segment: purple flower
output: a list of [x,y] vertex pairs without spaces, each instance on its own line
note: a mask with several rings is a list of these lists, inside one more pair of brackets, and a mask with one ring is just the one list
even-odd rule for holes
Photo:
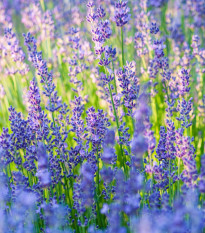
[[[97,54],[100,59],[99,64],[101,66],[108,66],[110,62],[108,58],[110,58],[108,57],[114,58],[115,54],[115,50],[112,51],[112,48],[110,52],[107,48],[108,47],[104,47],[104,42],[105,44],[106,40],[110,38],[112,33],[109,20],[103,20],[104,16],[105,18],[105,12],[101,5],[100,8],[97,9],[97,12],[94,12],[94,5],[89,3],[88,6],[90,14],[89,12],[87,16],[87,21],[91,23],[92,27],[92,29],[91,31],[93,36],[92,39],[95,43],[95,50],[96,56]],[[104,59],[103,57],[104,51],[105,53],[105,57]],[[108,51],[105,52],[105,50],[105,49]]]
[[151,156],[151,155],[154,151],[154,149],[156,145],[156,140],[154,135],[154,131],[151,130],[152,124],[151,125],[150,120],[148,116],[147,119],[146,117],[144,122],[145,126],[145,133],[144,135],[147,140],[148,148],[148,155]]
[[156,153],[156,158],[160,161],[164,159],[166,159],[166,139],[167,133],[166,135],[165,129],[162,125],[160,128],[160,138],[156,151],[157,155]]
[[134,116],[135,122],[135,126],[133,138],[130,145],[131,147],[131,151],[134,156],[133,157],[133,162],[132,160],[133,165],[139,167],[141,166],[142,158],[143,155],[146,150],[147,150],[148,146],[147,141],[145,137],[145,128],[144,121],[147,116],[149,116],[150,112],[150,110],[147,104],[148,104],[147,96],[144,93],[139,99],[137,111],[136,109]]
[[103,18],[107,15],[106,14],[104,9],[101,5],[97,10],[98,17],[101,18]]
[[28,112],[28,119],[29,125],[31,128],[33,134],[36,134],[36,138],[37,140],[41,140],[42,138],[46,139],[49,133],[49,126],[48,126],[50,122],[45,114],[42,110],[40,105],[41,101],[39,89],[36,81],[34,77],[33,79],[30,83],[29,92],[28,90],[27,96],[29,105]]
[[184,170],[182,171],[181,178],[184,183],[189,187],[195,187],[196,185],[196,180],[198,176],[196,167],[195,154],[195,150],[194,146],[190,143],[192,142],[190,138],[190,137],[181,136],[181,140],[177,140],[176,155],[178,157],[182,159],[184,166]]
[[103,144],[103,148],[102,161],[109,164],[113,164],[115,161],[117,157],[117,155],[115,153],[115,149],[113,148],[115,143],[115,134],[114,130],[110,130],[108,129],[105,135],[104,141]]
[[[38,42],[42,42],[46,40],[47,39],[53,39],[54,37],[55,28],[53,16],[53,12],[49,10],[43,11],[41,9],[40,3],[35,1],[32,1],[28,6],[21,10],[21,20],[22,22],[31,34],[36,36],[39,34],[38,38]],[[51,54],[48,55],[51,56]],[[37,23],[32,23],[35,22]]]
[[51,178],[50,173],[48,169],[48,157],[46,152],[46,148],[44,144],[39,142],[37,152],[38,166],[38,170],[36,174],[37,178],[38,176],[39,182],[41,187],[44,188],[48,187],[51,183]]
[[94,172],[91,166],[87,161],[86,163],[82,164],[81,171],[81,178],[80,183],[75,183],[74,188],[74,197],[73,195],[74,201],[74,209],[76,209],[80,215],[87,210],[85,209],[93,205],[94,199]]
[[151,34],[157,34],[159,31],[159,27],[158,29],[157,24],[152,22],[151,24],[150,31]]
[[178,104],[176,109],[180,114],[180,116],[175,118],[177,119],[177,120],[182,122],[181,125],[186,128],[190,127],[192,124],[193,123],[189,122],[190,118],[190,113],[192,110],[192,99],[194,98],[190,98],[187,102],[183,97],[182,100],[178,100]]
[[24,44],[25,44],[28,50],[29,57],[29,61],[33,62],[33,66],[37,69],[38,73],[41,77],[41,81],[40,81],[43,85],[44,90],[43,94],[48,97],[48,104],[47,109],[52,112],[53,112],[59,109],[62,105],[60,100],[55,89],[56,88],[54,83],[53,82],[53,73],[48,71],[47,63],[46,61],[42,59],[42,52],[37,52],[37,46],[36,41],[34,37],[33,38],[29,32],[27,35],[23,34],[25,42]]
[[11,59],[16,63],[15,66],[12,64],[11,63],[11,68],[7,68],[7,69],[6,73],[10,74],[14,73],[19,73],[19,74],[24,76],[25,75],[29,72],[29,67],[25,62],[25,58],[26,58],[25,54],[19,44],[19,40],[17,39],[16,35],[13,31],[13,29],[9,27],[10,28],[5,28],[4,32],[5,42],[6,42],[4,47],[3,48],[3,52],[6,57],[8,57],[10,54]]
[[167,80],[168,82],[171,78],[171,73],[169,69],[169,62],[168,58],[164,56],[164,51],[163,51],[166,46],[163,43],[165,42],[161,39],[157,40],[159,39],[153,41],[152,48],[154,49],[155,55],[153,59],[150,62],[148,69],[148,73],[149,73],[151,78],[156,78],[156,77],[160,70],[161,70],[161,74],[163,78],[163,81]]
[[180,72],[178,85],[178,89],[179,93],[183,96],[187,93],[189,93],[190,89],[189,85],[190,83],[189,81],[190,77],[189,72],[185,69],[183,68]]
[[199,28],[204,26],[204,19],[205,9],[203,0],[193,0],[193,1],[189,3],[190,2],[186,2],[186,7],[185,9],[191,13],[190,16],[191,17],[192,17],[194,21],[194,25],[192,26],[198,27],[199,27]]
[[[129,129],[129,127],[126,127],[126,123],[124,121],[119,127],[119,129],[118,129],[121,134],[119,137],[120,140],[119,141],[120,144],[125,145],[128,147],[130,146],[130,134],[128,133]],[[128,154],[127,150],[126,152],[125,150],[125,154]]]
[[116,48],[112,48],[112,46],[106,46],[105,49],[105,58],[107,58],[112,57],[110,58],[114,59],[116,55]]
[[167,0],[148,0],[147,3],[148,6],[156,7],[157,8],[161,7],[167,3],[169,1]]
[[27,146],[31,144],[30,143],[33,138],[33,137],[30,132],[30,126],[28,125],[28,121],[23,119],[22,114],[19,112],[18,114],[15,109],[11,106],[8,110],[9,110],[10,114],[9,118],[11,126],[10,126],[12,131],[11,138],[11,142],[10,142],[18,151],[21,147],[21,149],[26,149]]
[[122,27],[126,24],[127,24],[130,19],[131,15],[130,13],[129,15],[130,10],[127,6],[127,2],[129,1],[125,1],[121,0],[123,1],[117,1],[119,2],[115,3],[115,14],[113,20],[116,24],[118,27]]
[[25,55],[21,47],[19,47],[19,42],[17,40],[15,33],[12,32],[12,28],[6,28],[5,31],[5,37],[7,41],[8,46],[10,47],[11,55],[12,57],[15,62],[20,61],[24,61],[25,59]]
[[144,34],[140,32],[136,32],[135,36],[134,40],[135,38],[135,47],[137,51],[137,55],[139,56],[146,55],[148,52],[148,50],[146,46],[146,35],[144,35]]
[[131,143],[132,153],[137,156],[141,156],[147,149],[147,144],[145,139],[143,135],[141,135],[134,137],[134,138]]
[[87,115],[86,119],[87,125],[87,127],[86,128],[89,133],[89,139],[93,144],[94,148],[96,148],[97,149],[103,141],[106,133],[107,127],[111,125],[110,124],[107,117],[106,118],[106,114],[103,113],[103,110],[98,110],[98,112],[95,112],[95,110],[93,106],[86,111]]
[[122,89],[121,93],[124,98],[123,99],[123,103],[126,108],[128,108],[128,115],[132,116],[132,109],[136,107],[136,103],[139,95],[139,82],[138,78],[135,73],[135,66],[134,62],[130,62],[129,64],[128,61],[125,67],[124,65],[124,69],[119,69],[117,73],[118,79],[120,83],[120,86]]

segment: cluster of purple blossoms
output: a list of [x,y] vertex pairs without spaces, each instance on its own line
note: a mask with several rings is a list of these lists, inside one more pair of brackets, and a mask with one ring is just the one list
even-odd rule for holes
[[51,177],[48,168],[48,154],[47,156],[45,145],[44,146],[41,142],[40,144],[39,142],[37,152],[38,165],[38,169],[36,175],[38,177],[39,181],[41,187],[45,188],[49,186],[50,186],[51,182]]
[[144,135],[147,140],[148,148],[148,155],[150,159],[151,157],[152,153],[153,154],[156,144],[156,140],[154,135],[154,131],[150,128],[152,128],[152,124],[150,122],[149,116],[147,116],[144,121],[145,128],[145,132]]
[[25,63],[25,58],[26,58],[25,54],[19,44],[19,40],[17,39],[16,35],[11,27],[7,28],[5,28],[4,31],[5,45],[3,46],[2,51],[5,57],[8,58],[10,57],[15,64],[15,65],[11,63],[10,68],[8,64],[7,63],[8,67],[6,67],[5,72],[9,75],[13,74],[18,73],[23,76],[24,76],[29,72],[29,68],[28,64]]
[[[193,48],[193,52],[191,57],[193,60],[194,56],[196,58],[198,63],[203,67],[204,67],[205,61],[205,50],[201,45],[201,40],[199,36],[198,35],[194,35],[192,36],[192,40],[191,47]],[[203,73],[204,73],[204,68],[201,68]]]
[[115,144],[115,132],[114,130],[110,130],[108,129],[105,135],[104,141],[103,144],[103,148],[102,161],[108,164],[114,164],[116,160],[116,158],[115,149],[113,148]]
[[140,32],[136,32],[135,37],[135,47],[137,51],[137,55],[139,56],[146,55],[148,52],[148,50],[146,46],[146,38],[145,40],[146,35],[144,35],[144,34]]
[[130,10],[127,6],[128,1],[122,1],[124,0],[120,1],[120,0],[116,3],[115,4],[115,14],[113,20],[116,24],[118,27],[122,27],[126,24],[127,24],[130,19],[131,15],[130,13],[129,15]]
[[92,142],[93,148],[93,149],[98,150],[100,150],[99,146],[100,146],[103,141],[106,131],[107,127],[111,126],[110,125],[109,119],[105,116],[107,115],[103,113],[103,110],[98,110],[98,112],[96,114],[94,107],[92,107],[87,110],[87,115],[86,120],[87,124],[86,128],[89,133],[89,141]]
[[150,31],[151,34],[157,34],[159,32],[159,28],[158,28],[157,24],[152,22],[151,24]]
[[85,132],[85,128],[83,118],[82,120],[82,115],[84,111],[84,104],[82,103],[83,101],[81,97],[76,97],[75,95],[74,99],[75,98],[73,102],[72,100],[73,110],[72,108],[73,114],[70,120],[70,123],[72,127],[72,131],[75,132],[78,139],[82,139],[86,136],[82,134]]
[[163,6],[163,5],[167,4],[168,0],[155,0],[157,1],[153,0],[148,0],[147,3],[148,7],[150,7],[150,6],[158,8]]
[[180,116],[175,118],[178,119],[176,120],[183,122],[181,123],[182,127],[183,127],[187,128],[191,126],[192,124],[193,123],[189,122],[190,117],[190,113],[192,110],[192,98],[191,98],[187,101],[184,99],[181,100],[183,101],[178,100],[178,105],[176,109],[180,114]]
[[11,23],[12,21],[11,17],[12,19],[12,17],[7,7],[7,4],[5,2],[1,2],[0,5],[0,14],[1,12],[0,23],[1,27],[5,25],[7,25]]
[[[63,51],[64,56],[63,61],[69,64],[69,70],[70,82],[75,84],[77,86],[77,90],[73,90],[78,93],[78,89],[81,90],[83,89],[82,81],[81,81],[77,78],[78,74],[83,73],[83,71],[88,69],[89,67],[85,62],[85,58],[86,60],[88,59],[86,55],[90,56],[92,54],[89,54],[89,50],[82,41],[81,36],[81,32],[79,28],[77,28],[71,27],[66,34],[66,38],[61,42],[62,49],[61,47],[60,55],[61,55]],[[70,54],[70,48],[72,52],[72,57]]]
[[188,94],[190,90],[189,83],[190,77],[189,72],[185,69],[184,68],[180,71],[179,80],[177,83],[178,87],[178,91],[180,95],[184,96],[187,92]]
[[136,53],[137,51],[137,56],[142,57],[144,57],[149,52],[148,47],[150,46],[148,46],[150,38],[149,37],[149,24],[147,18],[146,8],[144,3],[145,3],[144,1],[140,1],[139,4],[139,6],[133,9],[135,13],[134,16],[135,21],[134,22],[136,29],[135,38],[134,38]]
[[25,54],[23,52],[22,48],[20,47],[19,46],[15,33],[13,33],[12,28],[8,28],[6,29],[5,30],[5,37],[7,41],[7,43],[10,48],[9,50],[11,51],[11,56],[15,62],[20,61],[24,61],[25,59]]
[[173,39],[177,46],[180,44],[182,44],[185,40],[185,38],[181,28],[181,24],[178,22],[173,22],[173,20],[171,17],[170,22],[171,20],[170,24],[171,24],[169,28],[169,30],[171,34],[171,38]]
[[165,189],[169,186],[168,185],[171,178],[173,183],[177,180],[177,175],[176,177],[175,171],[172,171],[173,163],[174,158],[175,160],[175,150],[176,152],[175,145],[176,138],[175,133],[175,129],[173,123],[174,122],[169,122],[167,126],[167,132],[166,134],[165,127],[161,126],[160,133],[160,139],[158,145],[156,149],[156,153],[155,157],[159,160],[160,164],[158,165],[155,164],[151,169],[150,173],[154,173],[154,178],[157,182],[158,183],[154,185],[155,187],[156,188]]
[[91,166],[88,162],[87,162],[83,164],[81,168],[81,175],[80,182],[74,184],[74,197],[73,195],[74,203],[74,209],[76,209],[77,210],[79,215],[81,215],[86,211],[86,207],[93,207],[94,195],[95,190],[94,183],[94,172]]
[[201,46],[200,41],[200,37],[197,35],[193,35],[192,38],[192,42],[191,46],[193,49],[193,55],[198,55],[199,54],[200,44]]
[[42,77],[40,82],[43,84],[44,89],[43,94],[49,99],[47,109],[52,112],[53,112],[59,109],[62,105],[60,100],[55,89],[56,88],[54,83],[53,82],[53,76],[52,72],[49,72],[46,61],[42,59],[42,52],[37,52],[37,46],[36,41],[34,37],[33,38],[29,32],[27,35],[23,34],[25,42],[26,48],[27,46],[29,56],[29,60],[37,70],[37,74]]
[[185,8],[190,14],[193,19],[194,23],[193,24],[193,28],[194,26],[199,28],[204,27],[204,17],[205,9],[203,0],[194,0],[192,1],[186,1],[186,5],[185,7],[187,8]]
[[120,86],[122,89],[121,93],[123,97],[123,104],[127,109],[128,107],[128,115],[132,116],[132,109],[136,107],[136,102],[138,98],[139,94],[139,80],[135,73],[135,66],[134,62],[133,62],[128,63],[127,61],[126,67],[125,65],[123,69],[118,70],[117,74],[120,85]]
[[184,169],[180,177],[184,183],[186,185],[189,187],[196,187],[196,180],[198,177],[195,158],[196,157],[195,153],[195,149],[193,145],[191,145],[192,140],[188,137],[180,136],[180,134],[178,134],[176,144],[177,144],[176,149],[176,156],[181,159],[182,159],[184,165]]
[[103,20],[103,19],[106,15],[105,11],[104,10],[101,5],[94,13],[94,3],[90,1],[87,5],[87,6],[90,11],[87,16],[87,20],[92,26],[92,31],[91,31],[93,36],[92,39],[94,41],[95,45],[95,50],[96,56],[97,54],[100,59],[100,60],[98,64],[101,66],[107,66],[112,62],[108,59],[111,57],[113,59],[116,53],[116,50],[111,47],[105,47],[104,44],[111,36],[112,32],[110,25],[110,21],[106,19],[107,20]]
[[86,154],[87,147],[86,138],[88,134],[87,135],[86,129],[82,115],[84,111],[84,106],[83,101],[81,97],[76,97],[75,95],[75,99],[71,102],[72,111],[73,113],[69,121],[69,125],[71,125],[72,129],[71,127],[70,131],[75,133],[76,136],[74,137],[73,138],[77,144],[75,147],[71,147],[70,151],[69,152],[69,161],[74,167],[77,166],[78,163],[82,163],[83,159],[86,158],[87,152]]
[[[42,16],[42,12],[41,12],[39,4],[35,4],[35,2],[31,2],[33,3],[29,5],[24,8],[21,12],[22,17],[21,20],[24,25],[31,33],[35,35],[36,34],[40,31],[41,22]],[[34,25],[34,19],[36,23]]]
[[27,94],[28,104],[29,102],[28,111],[28,122],[31,128],[32,132],[32,133],[36,135],[36,140],[41,142],[42,138],[46,139],[49,133],[49,126],[48,126],[50,122],[44,112],[44,110],[43,112],[40,105],[41,103],[41,99],[39,89],[36,81],[34,77],[33,79],[30,83],[29,90]]
[[164,160],[164,158],[165,160],[167,156],[166,155],[166,135],[165,128],[162,126],[161,125],[160,132],[160,138],[156,151],[157,155],[156,153],[156,158],[160,161]]
[[[42,10],[39,2],[35,1],[32,1],[30,5],[24,6],[21,12],[22,18],[21,20],[24,25],[32,35],[38,36],[38,43],[42,42],[46,40],[54,39],[55,33],[55,28],[54,21],[53,12],[49,10],[43,11]],[[32,22],[36,22],[35,24]],[[50,53],[49,56],[51,55]]]
[[163,51],[166,46],[164,44],[162,39],[158,40],[154,40],[152,47],[153,47],[155,54],[154,58],[150,62],[148,70],[149,74],[151,78],[156,78],[156,77],[160,70],[164,71],[163,72],[162,74],[165,79],[169,80],[170,78],[169,70],[168,69],[169,67],[168,60],[164,55],[164,51]]
[[140,167],[142,162],[142,157],[145,151],[147,151],[148,145],[145,136],[145,125],[144,123],[147,116],[149,116],[150,112],[149,106],[147,105],[148,101],[148,99],[147,95],[144,94],[139,98],[138,103],[138,107],[135,112],[134,114],[135,124],[135,129],[132,141],[130,145],[131,147],[131,151],[133,155],[133,160],[132,162],[138,167]]
[[[130,145],[130,135],[128,131],[129,131],[129,127],[126,127],[126,123],[124,121],[119,127],[119,129],[118,129],[121,134],[120,133],[119,140],[119,144],[126,145],[126,147],[129,147]],[[124,149],[126,155],[127,154],[129,153],[125,150],[127,149]]]
[[[22,115],[19,111],[19,113],[11,106],[9,109],[10,115],[9,117],[10,125],[12,133],[10,136],[10,139],[12,143],[12,146],[14,150],[25,149],[30,143],[32,139],[32,136],[30,132],[30,127],[27,120],[24,120]],[[19,158],[21,159],[20,155]]]

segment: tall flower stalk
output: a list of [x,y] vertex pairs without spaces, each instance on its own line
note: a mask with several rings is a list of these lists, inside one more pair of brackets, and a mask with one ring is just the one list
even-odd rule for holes
[[[95,43],[95,52],[98,56],[100,60],[98,64],[104,68],[104,72],[107,80],[104,80],[108,87],[110,97],[112,106],[114,113],[116,123],[119,139],[120,140],[119,122],[117,112],[114,101],[112,91],[111,85],[112,77],[107,71],[107,67],[110,63],[113,56],[113,54],[115,54],[114,50],[107,48],[105,48],[103,44],[105,43],[106,39],[107,39],[111,36],[111,32],[112,32],[109,26],[110,22],[107,20],[103,21],[102,19],[104,18],[106,14],[103,8],[101,6],[95,13],[94,10],[94,3],[90,1],[87,5],[87,6],[90,10],[90,12],[87,17],[87,21],[91,23],[92,25],[93,40]],[[121,157],[119,157],[120,165],[124,167],[126,170],[125,165],[125,161],[124,161],[122,145],[120,145]],[[116,84],[116,82],[114,79],[114,83]]]

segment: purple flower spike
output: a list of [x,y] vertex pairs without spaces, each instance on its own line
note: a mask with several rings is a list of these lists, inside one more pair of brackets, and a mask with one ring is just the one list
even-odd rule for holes
[[157,24],[152,22],[151,24],[150,31],[151,34],[157,34],[159,31],[159,27],[158,29]]
[[49,186],[51,183],[51,178],[50,173],[48,169],[48,157],[46,152],[46,148],[44,144],[39,142],[37,151],[38,165],[38,170],[36,174],[39,180],[40,186],[44,188]]
[[23,34],[26,47],[27,47],[29,56],[29,61],[31,61],[38,72],[38,75],[41,76],[41,81],[40,81],[43,85],[44,90],[43,93],[49,99],[47,109],[52,112],[53,112],[57,110],[62,107],[61,101],[60,100],[55,89],[56,88],[54,83],[53,82],[53,76],[52,72],[49,72],[46,61],[42,59],[42,52],[37,52],[37,45],[36,38],[32,37],[30,33],[27,33],[27,35]]
[[130,19],[131,15],[130,13],[129,15],[130,10],[127,6],[127,1],[125,1],[121,0],[123,1],[118,1],[115,5],[116,9],[115,10],[115,14],[113,20],[115,22],[118,27],[122,27],[126,24],[127,24]]

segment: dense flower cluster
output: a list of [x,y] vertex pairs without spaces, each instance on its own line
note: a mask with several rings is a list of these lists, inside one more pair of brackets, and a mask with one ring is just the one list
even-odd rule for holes
[[113,19],[118,27],[122,27],[126,24],[127,24],[131,16],[129,13],[130,10],[129,9],[127,6],[128,1],[118,1],[115,5],[115,12],[114,19]]

